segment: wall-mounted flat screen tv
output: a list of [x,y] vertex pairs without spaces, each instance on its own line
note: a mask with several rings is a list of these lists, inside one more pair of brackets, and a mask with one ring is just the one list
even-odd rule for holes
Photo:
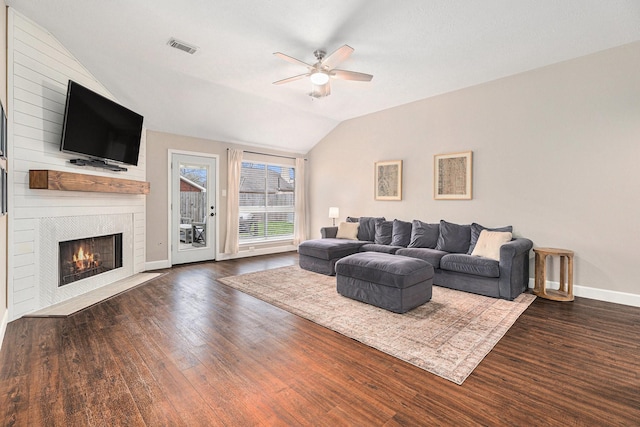
[[113,161],[137,166],[140,145],[143,117],[136,113],[75,82],[70,80],[68,86],[63,128],[61,146],[62,151],[84,155],[96,159]]

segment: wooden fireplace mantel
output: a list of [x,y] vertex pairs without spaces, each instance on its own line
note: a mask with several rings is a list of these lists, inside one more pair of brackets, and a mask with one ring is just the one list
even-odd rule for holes
[[148,182],[124,179],[58,171],[50,170],[29,170],[29,189],[36,189],[72,191],[99,192],[133,194],[148,194],[150,191],[150,183]]

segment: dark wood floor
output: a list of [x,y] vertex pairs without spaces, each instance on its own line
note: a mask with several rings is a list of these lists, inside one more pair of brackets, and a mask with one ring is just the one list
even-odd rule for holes
[[289,254],[177,267],[158,279],[67,318],[22,318],[9,324],[0,356],[0,409],[5,426],[130,426],[369,425],[509,425],[513,426],[574,425],[640,425],[640,309],[578,298],[572,304],[537,299],[461,386],[455,384],[218,283],[217,278],[297,263],[297,255]]

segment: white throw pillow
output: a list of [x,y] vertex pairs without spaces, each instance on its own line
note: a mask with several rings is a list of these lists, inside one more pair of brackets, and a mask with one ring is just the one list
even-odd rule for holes
[[357,240],[357,235],[359,223],[355,222],[354,223],[346,222],[340,222],[338,228],[336,238],[342,239]]
[[500,257],[500,248],[503,244],[512,240],[512,232],[501,232],[482,230],[479,236],[475,247],[471,255],[485,257],[499,261]]

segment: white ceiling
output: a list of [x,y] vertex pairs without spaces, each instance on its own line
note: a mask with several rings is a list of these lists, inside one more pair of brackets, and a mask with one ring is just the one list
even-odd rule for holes
[[[282,149],[305,153],[344,120],[635,41],[640,40],[640,1],[636,0],[320,0],[7,0],[7,4],[48,30],[125,105],[143,114],[148,129],[209,139]],[[321,47],[330,52],[347,43],[356,50],[339,68],[373,74],[372,83],[333,80],[331,96],[320,99],[309,98],[310,83],[305,79],[277,87],[271,82],[307,71],[272,55],[276,50],[313,64],[313,51]],[[171,36],[201,48],[194,56],[166,46]]]

